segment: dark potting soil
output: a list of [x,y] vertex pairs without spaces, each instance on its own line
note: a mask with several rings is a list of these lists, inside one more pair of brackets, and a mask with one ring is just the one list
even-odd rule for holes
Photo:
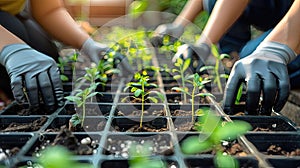
[[[88,124],[83,126],[83,128],[79,125],[76,127],[72,127],[71,131],[74,132],[90,132],[103,131],[105,127],[106,123],[106,121],[101,121],[96,125],[98,126],[94,127],[89,125]],[[63,128],[69,128],[69,124],[66,124],[64,125],[59,128],[58,127],[56,128],[52,128],[46,129],[46,132],[58,132]]]
[[197,131],[194,126],[195,124],[195,123],[191,121],[186,121],[188,122],[180,123],[174,123],[174,127],[176,131]]
[[[165,111],[163,110],[155,110],[150,112],[146,110],[144,112],[144,116],[150,116],[148,115],[155,116],[165,116]],[[122,111],[118,111],[117,113],[117,116],[139,116],[143,113],[142,112],[141,110],[135,110],[130,113],[131,114],[125,115]]]
[[72,152],[77,155],[92,155],[95,151],[98,146],[98,142],[92,141],[90,137],[88,136],[85,138],[89,138],[90,142],[86,143],[83,143],[81,139],[80,141],[70,130],[66,128],[62,128],[61,130],[56,136],[54,140],[44,139],[43,138],[42,142],[40,146],[34,148],[34,151],[29,152],[36,156],[39,156],[41,151],[42,150],[49,146],[61,145],[67,148]]
[[269,148],[268,148],[266,153],[269,155],[277,155],[292,156],[300,156],[300,148],[298,148],[289,152],[284,150],[285,149],[281,149],[283,148],[277,145],[270,145]]
[[7,126],[7,127],[0,130],[0,132],[27,132],[36,131],[40,129],[46,122],[47,121],[47,117],[43,116],[38,119],[34,120],[33,122],[27,123],[21,123],[13,122]]
[[154,128],[156,127],[149,125],[151,124],[143,124],[141,128],[139,125],[135,125],[126,130],[122,129],[117,126],[114,127],[115,132],[116,131],[123,132],[163,132],[168,130],[168,128]]

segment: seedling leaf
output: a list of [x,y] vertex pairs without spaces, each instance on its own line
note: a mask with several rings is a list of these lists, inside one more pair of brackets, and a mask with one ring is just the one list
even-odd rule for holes
[[190,137],[189,137],[183,141],[181,148],[183,152],[183,153],[188,154],[195,154],[210,150],[211,148],[212,150],[212,145],[210,141],[206,140],[203,140],[198,137],[200,136],[192,136]]
[[251,126],[248,122],[236,120],[236,121],[231,122],[227,122],[223,125],[220,125],[216,131],[215,134],[215,141],[224,140],[232,140],[236,139],[239,135],[244,134],[248,131],[251,130]]

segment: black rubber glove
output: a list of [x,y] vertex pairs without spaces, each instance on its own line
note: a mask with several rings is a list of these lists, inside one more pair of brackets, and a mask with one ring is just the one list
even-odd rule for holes
[[89,38],[84,43],[80,51],[82,53],[90,57],[93,62],[98,63],[105,55],[111,53],[109,52],[113,52],[114,60],[114,61],[117,65],[118,63],[117,68],[119,68],[123,76],[124,75],[129,75],[134,73],[128,61],[127,57],[117,52],[115,52],[107,46],[105,45],[94,41],[93,39]]
[[[210,47],[206,44],[205,43],[201,43],[197,45],[195,45],[185,44],[179,47],[177,52],[173,58],[172,57],[172,62],[175,63],[178,58],[180,58],[184,60],[190,58],[192,59],[191,67],[194,72],[199,72],[200,68],[204,65],[204,61],[207,59],[211,52],[211,51]],[[193,62],[197,61],[196,62],[196,63]]]
[[[224,111],[228,114],[232,114],[232,110],[235,100],[238,88],[242,82],[245,82],[247,87],[246,92],[246,106],[245,113],[251,115],[258,115],[260,110],[261,115],[271,115],[272,107],[275,112],[279,112],[283,107],[287,100],[289,93],[290,88],[289,85],[289,77],[287,69],[287,64],[296,58],[296,54],[287,46],[279,43],[273,42],[263,42],[254,52],[254,53],[236,62],[231,72],[225,89],[224,102]],[[259,103],[261,94],[262,92],[262,96],[261,109],[259,109]]]
[[157,27],[152,38],[151,37],[150,41],[154,47],[159,47],[163,45],[163,38],[165,35],[169,35],[170,37],[170,41],[174,41],[173,42],[179,38],[183,33],[184,31],[184,27],[180,25],[171,23],[169,24],[163,24]]
[[8,73],[10,77],[12,91],[16,101],[19,103],[23,103],[27,96],[30,106],[36,107],[39,106],[39,95],[41,95],[43,99],[44,104],[49,107],[49,111],[55,110],[57,106],[64,106],[63,97],[63,90],[62,85],[59,74],[59,70],[56,63],[52,58],[41,53],[33,49],[29,46],[25,44],[11,44],[3,48],[0,54],[0,63],[5,66]]

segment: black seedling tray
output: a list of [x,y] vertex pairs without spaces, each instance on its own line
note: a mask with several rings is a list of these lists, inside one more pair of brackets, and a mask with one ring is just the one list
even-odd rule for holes
[[[127,168],[129,167],[128,159],[130,159],[128,154],[115,151],[129,141],[134,141],[142,145],[147,141],[154,143],[159,149],[152,154],[148,159],[160,159],[166,162],[169,168],[206,167],[214,167],[213,160],[214,155],[210,154],[188,155],[182,153],[180,146],[185,137],[193,135],[199,135],[193,130],[187,130],[183,131],[178,129],[181,125],[192,121],[192,120],[191,114],[183,115],[174,115],[174,110],[191,111],[192,107],[191,104],[170,103],[168,100],[176,96],[182,99],[183,95],[180,93],[165,93],[166,89],[170,89],[174,83],[181,83],[168,78],[164,77],[156,81],[160,90],[164,95],[165,100],[157,103],[145,103],[145,112],[142,125],[151,127],[142,131],[128,131],[131,127],[139,126],[140,119],[141,103],[121,102],[121,99],[133,93],[125,93],[123,89],[128,81],[128,78],[120,78],[117,83],[114,82],[105,86],[104,89],[100,86],[96,91],[102,92],[86,104],[87,110],[84,125],[85,130],[73,132],[73,134],[79,141],[83,138],[89,136],[96,141],[97,147],[93,153],[89,155],[74,155],[74,160],[90,163],[96,168],[112,168],[116,167]],[[250,167],[257,168],[261,161],[264,161],[264,165],[270,166],[279,167],[285,163],[294,167],[299,166],[298,162],[298,157],[278,157],[265,155],[263,152],[271,143],[282,143],[283,147],[299,147],[300,143],[300,135],[296,128],[294,123],[282,116],[274,116],[270,117],[262,116],[226,116],[218,102],[222,96],[220,93],[215,101],[213,98],[203,98],[194,105],[195,109],[209,109],[215,115],[222,117],[222,121],[233,120],[241,120],[249,122],[253,128],[258,127],[266,127],[272,131],[266,132],[258,132],[250,131],[244,136],[245,140],[239,138],[237,142],[241,144],[247,153],[247,156],[235,156],[242,167]],[[13,104],[0,112],[0,126],[4,127],[12,122],[18,121],[23,122],[31,122],[35,119],[45,115],[48,121],[38,130],[30,132],[0,132],[0,148],[7,148],[20,147],[21,149],[17,155],[0,162],[10,167],[18,167],[28,165],[28,161],[35,162],[34,151],[39,146],[47,139],[51,142],[59,134],[60,128],[69,127],[69,120],[74,113],[82,114],[82,109],[71,102],[67,101],[64,107],[54,112],[50,113],[41,112],[27,116],[19,116],[17,111],[24,108],[28,108],[28,104],[22,105]],[[68,82],[63,86],[66,90],[65,94],[70,95],[73,88]],[[193,121],[197,121],[201,116],[194,115]],[[120,141],[123,145],[119,145],[114,143]],[[133,111],[137,111],[135,115],[130,114]],[[88,85],[83,84],[82,89]],[[155,81],[155,76],[150,78]],[[163,142],[156,142],[163,139]]]

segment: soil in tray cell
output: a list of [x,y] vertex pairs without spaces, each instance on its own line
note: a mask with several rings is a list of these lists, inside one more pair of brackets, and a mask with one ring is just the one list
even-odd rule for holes
[[[120,135],[112,135],[108,136],[106,141],[104,153],[106,155],[111,155],[117,158],[128,158],[129,156],[129,150],[132,146],[134,144],[137,149],[142,148],[146,146],[150,149],[147,150],[151,151],[152,155],[161,155],[168,156],[173,154],[174,152],[171,140],[171,136],[167,134],[145,134],[141,135],[133,134],[124,134]],[[151,145],[146,145],[146,144],[150,144]]]
[[300,156],[300,135],[297,133],[290,132],[288,133],[282,133],[262,134],[254,133],[250,134],[246,134],[245,136],[258,150],[260,152],[266,155],[271,155],[286,156],[290,157],[291,156]]
[[[186,104],[191,104],[192,100],[190,96],[187,95],[187,102],[184,102],[184,98],[183,94],[177,93],[173,93],[171,94],[166,94],[167,100],[168,103],[173,104],[181,104],[179,105]],[[202,97],[196,97],[194,102],[197,104],[209,104],[208,100],[206,98]]]
[[1,117],[0,120],[0,132],[30,132],[37,131],[46,123],[47,119],[47,117],[46,116],[38,117],[27,117],[23,116],[25,117],[7,117],[5,118]]
[[[81,124],[77,124],[79,125],[73,128],[72,126],[72,131],[75,132],[90,132],[103,131],[105,127],[106,123],[106,119],[105,118],[95,117],[86,117],[84,121],[83,127],[81,127]],[[46,129],[46,132],[59,132],[63,127],[69,128],[70,124],[70,121],[71,117],[56,117],[52,122]]]
[[[115,112],[115,116],[141,116],[142,112],[142,108],[141,104],[121,104],[123,105],[118,105]],[[144,106],[144,111],[143,115],[146,116],[165,116],[166,114],[166,113],[165,109],[163,105],[151,104],[152,105],[149,104],[145,105]]]
[[3,115],[18,115],[22,116],[35,115],[49,115],[53,114],[54,110],[50,111],[49,108],[48,108],[43,105],[38,106],[40,107],[29,107],[29,104],[26,104],[20,105],[16,103],[12,103],[7,109],[6,108],[2,114]]
[[0,137],[1,141],[0,142],[0,162],[6,159],[16,155],[26,143],[32,136],[33,135],[25,134],[27,135],[21,134],[23,135],[9,134],[1,134]]
[[100,136],[95,134],[74,134],[70,131],[68,129],[64,128],[57,134],[47,134],[41,135],[34,145],[30,148],[29,152],[27,152],[26,156],[40,156],[41,151],[47,147],[47,146],[60,145],[64,146],[67,148],[76,155],[91,155],[97,152],[97,150],[98,144],[100,140]]
[[[129,161],[130,160],[121,159],[118,159],[114,160],[106,160],[102,162],[99,168],[130,168]],[[163,164],[167,166],[164,168],[179,168],[178,163],[176,161],[168,160],[164,160],[157,158],[153,158],[149,157],[151,158],[147,158],[151,160],[149,161],[161,161],[162,163]],[[147,168],[147,165],[145,165],[145,168]]]
[[[105,116],[109,115],[112,105],[108,104],[89,103],[88,103],[86,105],[86,116]],[[74,113],[82,114],[82,107],[78,108],[75,104],[68,104],[64,107],[66,108],[59,113],[61,115],[71,115],[76,114]]]
[[162,117],[152,118],[147,117],[143,119],[142,127],[140,127],[140,118],[135,117],[130,118],[122,117],[117,117],[112,120],[112,124],[111,131],[122,132],[159,132],[168,131],[167,120],[167,119]]

